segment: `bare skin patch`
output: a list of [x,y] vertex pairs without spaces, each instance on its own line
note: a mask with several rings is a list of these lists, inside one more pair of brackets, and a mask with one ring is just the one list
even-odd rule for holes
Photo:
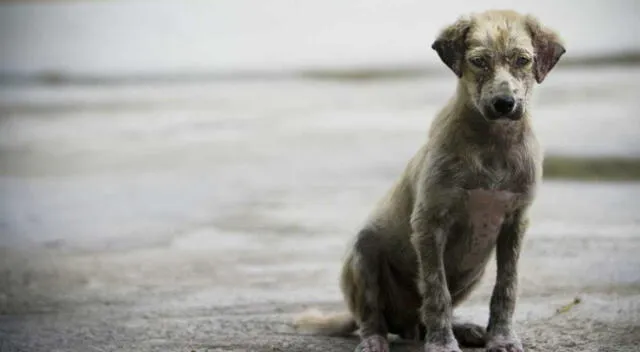
[[497,191],[482,189],[468,190],[468,198],[467,207],[469,214],[469,219],[472,230],[468,243],[468,253],[461,264],[461,269],[471,268],[483,261],[494,246],[506,215],[512,211],[516,204],[517,194],[507,191]]

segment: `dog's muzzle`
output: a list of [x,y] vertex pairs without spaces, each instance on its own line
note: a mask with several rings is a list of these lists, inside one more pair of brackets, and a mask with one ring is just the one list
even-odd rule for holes
[[515,98],[509,95],[502,95],[496,97],[491,101],[489,109],[488,114],[486,114],[487,119],[492,120],[497,120],[503,118],[513,120],[519,120],[522,116],[522,110],[520,105],[515,99]]

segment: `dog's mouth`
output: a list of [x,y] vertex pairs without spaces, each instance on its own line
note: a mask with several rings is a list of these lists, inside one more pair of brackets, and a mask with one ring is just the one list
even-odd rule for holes
[[523,115],[521,109],[517,109],[516,111],[506,114],[497,114],[494,112],[489,112],[484,114],[485,118],[490,121],[518,121],[522,119]]

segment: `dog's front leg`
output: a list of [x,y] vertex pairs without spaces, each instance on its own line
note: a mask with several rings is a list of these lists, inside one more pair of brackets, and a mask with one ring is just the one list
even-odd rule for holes
[[412,217],[413,236],[412,241],[417,253],[419,269],[418,286],[422,296],[421,317],[426,329],[425,342],[425,352],[461,352],[452,330],[452,309],[451,298],[446,279],[443,257],[449,226],[448,222],[436,215],[442,213],[438,211],[429,211],[418,205]]
[[490,303],[490,314],[487,332],[487,352],[523,352],[523,347],[512,326],[512,318],[516,304],[518,275],[517,266],[523,238],[528,224],[525,210],[520,210],[515,213],[512,219],[503,225],[501,232],[497,241],[496,257],[497,261],[497,272],[496,281]]

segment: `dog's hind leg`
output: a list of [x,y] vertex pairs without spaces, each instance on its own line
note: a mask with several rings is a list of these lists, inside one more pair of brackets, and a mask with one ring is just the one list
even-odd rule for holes
[[344,265],[341,277],[341,287],[349,309],[355,318],[360,330],[361,341],[355,350],[365,352],[389,352],[387,337],[388,329],[383,315],[384,304],[380,290],[381,262],[378,240],[378,236],[374,231],[362,230],[359,234],[350,254]]
[[[420,299],[415,282],[415,265],[405,265],[416,256],[407,238],[405,245],[401,243],[402,237],[382,233],[375,230],[364,230],[359,233],[350,255],[345,263],[341,279],[342,289],[348,305],[360,328],[361,343],[355,351],[372,352],[388,352],[388,347],[387,333],[397,334],[404,338],[413,339],[417,338],[419,318],[418,313]],[[399,246],[407,247],[410,251],[408,256],[397,250]],[[413,267],[408,272],[406,267]]]

